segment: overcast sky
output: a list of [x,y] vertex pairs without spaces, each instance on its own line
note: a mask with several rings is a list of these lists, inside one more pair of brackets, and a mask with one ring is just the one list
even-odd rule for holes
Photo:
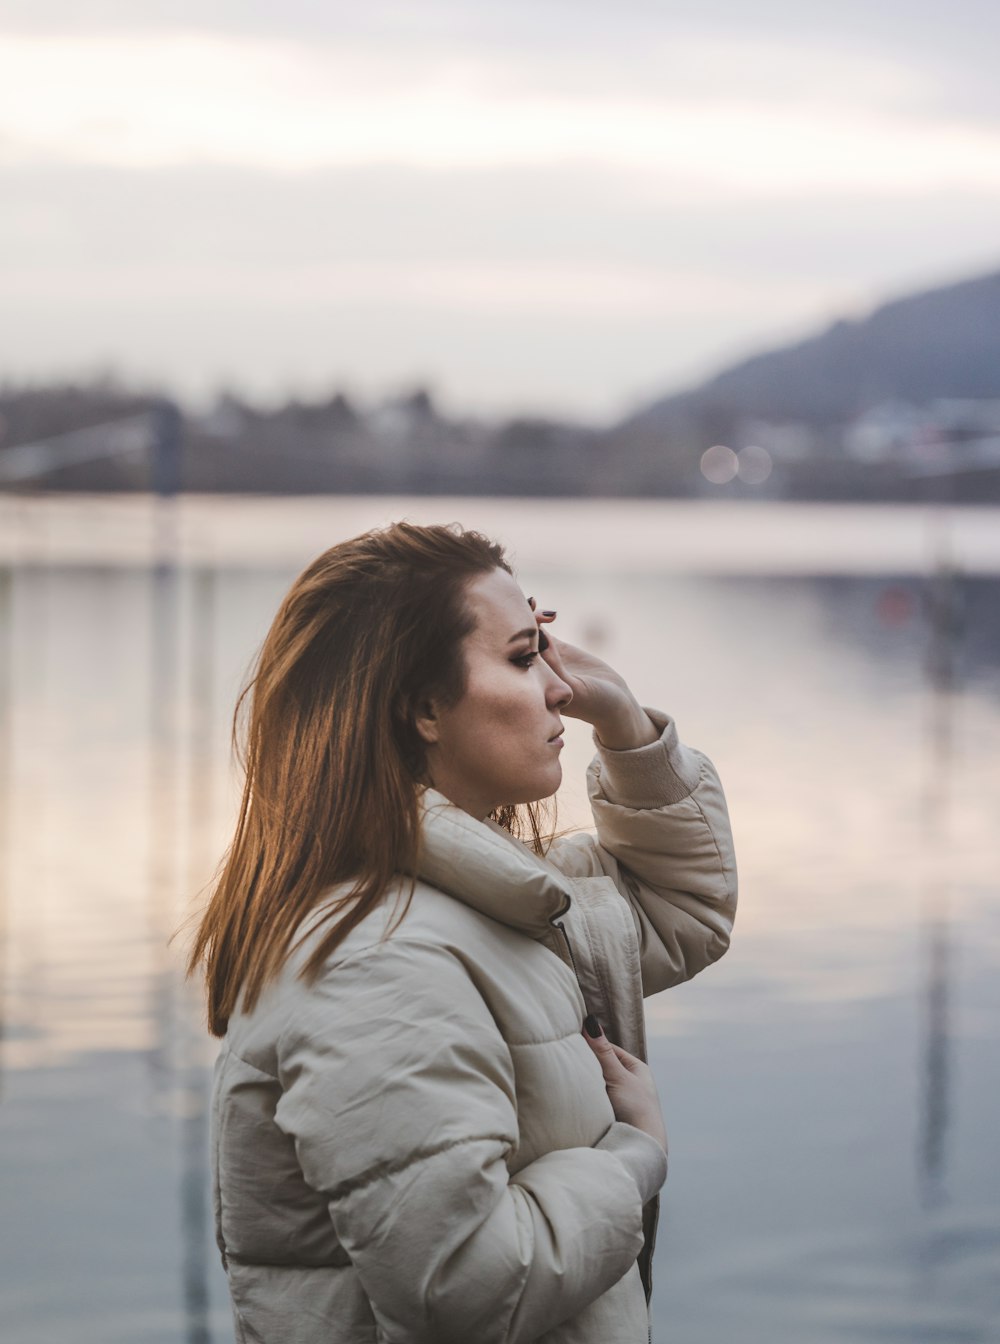
[[821,8],[780,0],[657,3],[637,0],[363,0],[0,0],[0,377],[45,376],[111,368],[203,397],[224,384],[258,397],[344,388],[365,401],[421,382],[450,410],[547,412],[603,420],[710,372],[734,358],[910,290],[1000,267],[1000,7],[991,0],[848,0]]

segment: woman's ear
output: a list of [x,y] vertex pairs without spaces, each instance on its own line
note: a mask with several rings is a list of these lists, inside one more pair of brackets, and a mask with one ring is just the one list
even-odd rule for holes
[[426,746],[434,745],[439,741],[440,731],[440,722],[436,703],[433,699],[427,698],[415,703],[412,710],[412,722],[416,731]]

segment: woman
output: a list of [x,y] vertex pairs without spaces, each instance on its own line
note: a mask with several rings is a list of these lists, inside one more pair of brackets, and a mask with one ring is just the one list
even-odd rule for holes
[[[331,548],[294,582],[265,641],[251,688],[246,787],[233,845],[196,940],[190,966],[205,964],[211,1030],[225,1038],[216,1073],[212,1116],[217,1235],[230,1282],[238,1340],[268,1344],[500,1344],[640,1344],[648,1339],[649,1270],[658,1192],[666,1173],[666,1134],[645,1056],[641,997],[688,978],[726,951],[735,904],[735,875],[725,802],[711,763],[681,745],[669,717],[640,707],[617,672],[542,630],[555,617],[523,597],[500,548],[472,531],[398,524]],[[591,723],[598,751],[588,779],[597,832],[542,844],[536,803],[558,789],[564,716]]]

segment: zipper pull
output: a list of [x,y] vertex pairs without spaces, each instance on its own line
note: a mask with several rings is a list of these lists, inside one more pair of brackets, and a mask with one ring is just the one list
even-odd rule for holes
[[552,920],[553,926],[559,930],[563,937],[569,957],[571,966],[579,984],[579,977],[571,943],[564,925],[561,920]]

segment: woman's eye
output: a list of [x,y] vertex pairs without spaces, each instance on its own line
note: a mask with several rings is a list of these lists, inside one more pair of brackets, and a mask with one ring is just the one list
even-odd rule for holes
[[539,655],[537,651],[530,652],[512,659],[512,663],[524,668],[530,668]]

